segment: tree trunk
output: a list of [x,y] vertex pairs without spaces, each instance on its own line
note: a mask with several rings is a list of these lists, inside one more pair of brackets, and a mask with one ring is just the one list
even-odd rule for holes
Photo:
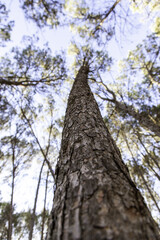
[[36,215],[36,211],[38,196],[39,192],[40,184],[41,181],[43,168],[45,163],[45,159],[44,158],[40,171],[37,185],[35,198],[34,201],[34,205],[33,210],[31,216],[30,226],[29,235],[29,240],[32,240],[34,227]]
[[65,118],[60,155],[56,171],[56,188],[52,213],[47,239],[50,240],[126,240],[156,240],[160,239],[157,226],[152,218],[150,213],[140,193],[132,181],[127,168],[121,158],[120,152],[114,142],[104,123],[97,104],[87,82],[88,71],[88,67],[82,66],[79,71],[70,94]]
[[45,191],[44,204],[42,217],[42,221],[41,236],[41,240],[44,240],[44,232],[46,217],[46,206],[47,198],[48,184],[49,171],[48,169],[47,174],[45,186]]
[[11,193],[10,208],[9,216],[8,229],[8,240],[12,240],[13,222],[13,209],[14,211],[13,201],[14,195],[15,181],[16,168],[15,161],[15,145],[14,141],[15,140],[11,141],[12,155],[12,184]]

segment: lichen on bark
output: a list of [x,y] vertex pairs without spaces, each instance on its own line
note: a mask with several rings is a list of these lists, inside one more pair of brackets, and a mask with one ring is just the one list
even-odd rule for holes
[[81,66],[74,83],[68,100],[68,104],[66,112],[59,159],[56,170],[56,189],[47,240],[126,240],[130,239],[135,240],[160,240],[158,229],[140,193],[131,179],[127,167],[123,162],[119,150],[116,145],[103,121],[100,111],[88,84],[87,79],[89,69],[85,66]]

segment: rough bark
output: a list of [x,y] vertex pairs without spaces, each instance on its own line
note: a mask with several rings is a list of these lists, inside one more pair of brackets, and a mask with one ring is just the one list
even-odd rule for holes
[[160,240],[157,226],[152,218],[150,213],[140,193],[131,179],[127,168],[123,162],[120,153],[104,123],[97,104],[87,82],[88,68],[83,66],[80,69],[76,78],[68,100],[68,105],[66,113],[62,139],[60,155],[56,171],[56,186],[52,214],[47,239],[50,240],[126,240]]

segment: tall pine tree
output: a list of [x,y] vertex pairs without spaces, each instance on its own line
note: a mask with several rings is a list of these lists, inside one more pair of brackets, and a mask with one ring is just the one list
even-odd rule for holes
[[87,81],[89,69],[89,66],[82,66],[78,73],[72,88],[68,101],[68,105],[65,118],[60,154],[56,170],[56,187],[53,207],[47,239],[50,240],[103,240],[126,240],[130,239],[135,240],[156,240],[160,239],[157,227],[139,191],[131,179],[127,168],[121,158],[120,152],[113,140],[105,124],[104,123],[97,104],[94,98]]

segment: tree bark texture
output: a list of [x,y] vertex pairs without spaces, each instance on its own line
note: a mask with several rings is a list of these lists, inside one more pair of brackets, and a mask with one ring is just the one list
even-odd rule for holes
[[56,187],[51,218],[47,239],[50,240],[139,240],[159,240],[160,238],[157,227],[140,193],[131,179],[127,168],[121,158],[120,152],[113,140],[107,128],[104,123],[97,104],[91,91],[87,81],[88,71],[88,67],[82,66],[79,71],[72,88],[68,101],[68,106],[66,112],[59,160],[57,165],[56,174]]

